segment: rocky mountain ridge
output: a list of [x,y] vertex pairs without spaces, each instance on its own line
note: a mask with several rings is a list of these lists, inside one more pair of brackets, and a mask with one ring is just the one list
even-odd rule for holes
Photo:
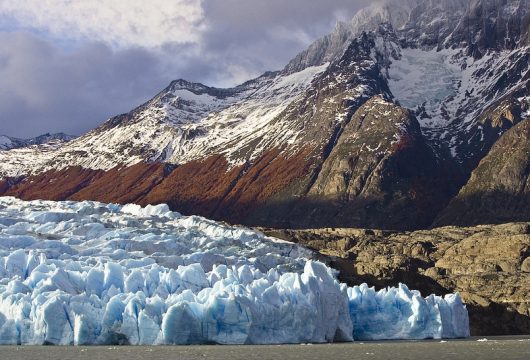
[[47,133],[33,138],[27,139],[23,139],[12,137],[5,135],[0,135],[0,150],[8,150],[28,147],[36,145],[46,145],[57,146],[69,141],[75,139],[75,136],[68,135],[63,133],[55,133],[53,134]]

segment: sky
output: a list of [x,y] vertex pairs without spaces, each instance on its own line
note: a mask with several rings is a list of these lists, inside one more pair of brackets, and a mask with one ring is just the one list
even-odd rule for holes
[[74,135],[80,135],[99,125],[110,117],[130,110],[153,97],[173,80],[181,78],[212,86],[227,87],[236,85],[270,70],[280,70],[288,61],[318,38],[330,32],[338,20],[349,20],[359,9],[368,4],[369,0],[103,0],[0,0],[0,134],[24,138],[32,137],[48,132],[63,132]]

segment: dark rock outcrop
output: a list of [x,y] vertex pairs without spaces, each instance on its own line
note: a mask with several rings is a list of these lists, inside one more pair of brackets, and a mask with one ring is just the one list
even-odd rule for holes
[[432,222],[432,214],[442,207],[455,192],[456,186],[444,178],[443,165],[436,157],[432,149],[427,145],[416,120],[408,111],[378,97],[374,97],[357,110],[343,130],[335,145],[323,165],[307,195],[309,206],[302,206],[298,209],[296,218],[304,219],[300,227],[323,226],[340,227],[342,223],[352,227],[361,224],[376,228],[408,229],[427,226]]
[[481,57],[486,51],[491,50],[513,49],[520,45],[524,45],[527,41],[526,37],[530,28],[530,4],[525,0],[473,0],[468,2],[466,11],[455,30],[451,33],[450,42],[456,45],[467,46],[470,53],[477,57]]
[[530,120],[525,120],[505,133],[493,147],[489,153],[480,163],[473,172],[469,180],[459,193],[438,216],[435,222],[436,225],[467,225],[497,223],[528,220],[530,216]]

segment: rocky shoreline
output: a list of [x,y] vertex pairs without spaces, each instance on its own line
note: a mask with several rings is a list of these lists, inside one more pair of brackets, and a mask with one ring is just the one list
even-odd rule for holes
[[509,223],[500,225],[484,225],[473,227],[446,227],[410,232],[336,228],[305,230],[295,230],[261,229],[265,234],[304,245],[319,252],[323,259],[340,272],[339,279],[351,286],[365,282],[377,288],[381,288],[402,282],[426,295],[432,293],[439,295],[458,291],[466,303],[470,316],[470,327],[472,336],[530,334],[530,223]]

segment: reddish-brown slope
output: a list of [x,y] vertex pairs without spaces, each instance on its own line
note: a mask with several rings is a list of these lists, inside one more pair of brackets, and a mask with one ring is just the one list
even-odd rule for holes
[[[252,167],[250,167],[227,195],[215,214],[215,218],[226,218],[232,221],[247,218],[251,213],[271,200],[275,199],[279,193],[282,193],[294,183],[302,180],[307,177],[310,173],[312,162],[309,156],[310,152],[308,149],[303,149],[291,155],[285,153],[281,153],[277,148],[266,153],[259,158]],[[306,194],[298,193],[293,189],[286,197],[287,203],[300,196]]]
[[11,187],[8,181],[0,181],[0,195],[14,196],[27,200],[41,199],[52,200],[91,200],[116,203],[138,203],[142,205],[164,203],[168,203],[172,209],[188,214],[195,214],[242,224],[257,210],[282,194],[286,194],[288,202],[302,195],[303,188],[290,189],[293,184],[307,179],[311,168],[310,151],[305,149],[293,154],[287,154],[278,149],[274,149],[265,153],[251,164],[231,168],[223,155],[216,155],[179,166],[172,170],[166,165],[141,163],[125,168],[115,168],[108,171],[91,170],[74,167],[55,172],[49,172],[30,177]]
[[124,168],[114,168],[104,173],[100,176],[94,179],[85,187],[68,197],[69,200],[74,200],[78,201],[85,200],[93,200],[107,203],[111,202],[124,204],[137,202],[163,180],[165,176],[165,165],[159,163],[153,164],[139,163],[130,167]]
[[47,200],[73,200],[77,201],[88,200],[119,203],[137,202],[164,179],[166,166],[162,164],[152,164],[140,163],[126,168],[115,168],[108,171],[84,169],[80,167],[73,167],[57,171],[51,171],[30,177],[11,186],[6,179],[0,185],[0,195],[13,196],[26,200],[42,199]]
[[302,150],[288,157],[278,149],[274,149],[265,153],[251,165],[234,167],[230,169],[225,158],[219,155],[213,156],[201,161],[193,161],[177,168],[145,197],[139,201],[142,205],[166,202],[173,208],[186,214],[198,214],[216,219],[226,220],[239,223],[244,222],[251,212],[255,210],[292,184],[297,179],[301,179],[308,174],[309,164],[307,158],[308,150]]
[[5,190],[2,195],[9,196],[14,196],[26,200],[34,200],[38,199],[47,200],[65,200],[85,187],[95,180],[104,175],[105,171],[85,169],[78,166],[55,171],[50,171],[34,176],[32,176]]
[[9,179],[4,179],[6,180],[0,180],[0,194],[7,192],[7,191],[11,186],[8,180]]
[[215,211],[219,203],[232,188],[243,170],[243,167],[238,167],[228,170],[228,163],[224,157],[220,155],[215,155],[206,159],[193,161],[178,167],[169,174],[159,185],[154,187],[148,194],[139,201],[141,205],[151,204],[168,203],[171,208],[182,212],[186,214],[197,214],[211,217]]

